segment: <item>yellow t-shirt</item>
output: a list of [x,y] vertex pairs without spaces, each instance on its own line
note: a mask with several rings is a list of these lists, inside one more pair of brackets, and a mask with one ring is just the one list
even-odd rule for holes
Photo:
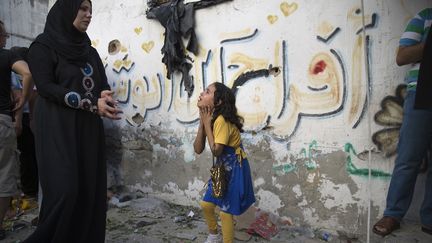
[[214,139],[215,143],[226,145],[231,147],[236,148],[240,146],[241,140],[240,133],[238,129],[235,125],[228,121],[226,121],[222,115],[219,115],[216,119],[214,123],[213,129]]

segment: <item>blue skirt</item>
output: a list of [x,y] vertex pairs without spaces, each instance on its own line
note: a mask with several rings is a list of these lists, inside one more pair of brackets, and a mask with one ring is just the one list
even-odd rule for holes
[[246,211],[255,201],[252,181],[251,176],[250,167],[247,159],[243,158],[241,164],[238,160],[238,158],[234,148],[228,146],[224,146],[224,151],[218,158],[216,163],[223,163],[225,167],[228,180],[228,186],[225,195],[221,198],[214,198],[212,195],[212,190],[211,180],[208,181],[208,187],[203,199],[203,201],[213,203],[219,207],[224,212],[234,215],[240,215]]

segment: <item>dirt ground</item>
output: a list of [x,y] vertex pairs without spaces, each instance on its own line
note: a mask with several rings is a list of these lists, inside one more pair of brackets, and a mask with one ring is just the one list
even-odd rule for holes
[[[168,203],[153,197],[148,196],[136,199],[132,199],[128,201],[111,203],[108,211],[106,231],[106,243],[127,243],[131,242],[154,243],[173,243],[204,242],[207,236],[207,228],[199,208],[182,206]],[[276,235],[269,240],[265,239],[257,234],[251,236],[245,232],[245,221],[255,220],[254,215],[250,215],[254,219],[238,218],[236,226],[236,242],[250,242],[259,243],[270,242],[274,243],[291,242],[295,243],[333,242],[366,242],[366,236],[360,236],[330,233],[323,240],[324,236],[322,231],[304,226],[295,226],[297,225],[279,227]],[[15,243],[22,242],[35,228],[30,222],[36,217],[38,212],[37,208],[33,208],[13,219],[5,222],[7,237],[2,242]],[[422,232],[418,224],[410,222],[403,222],[401,229],[384,238],[371,234],[371,242],[432,243],[432,237]]]

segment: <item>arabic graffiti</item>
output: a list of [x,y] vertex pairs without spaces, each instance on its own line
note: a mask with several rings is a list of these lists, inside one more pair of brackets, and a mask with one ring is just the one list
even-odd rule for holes
[[[138,57],[151,54],[152,48],[158,48],[159,42],[143,35],[143,26],[132,27],[130,31],[144,39],[129,43],[122,43],[117,39],[110,42],[108,48],[108,55],[103,60],[112,87],[118,100],[122,104],[126,122],[132,126],[139,126],[147,120],[151,111],[164,111],[175,117],[179,125],[196,126],[199,114],[195,105],[200,92],[209,84],[216,81],[222,82],[231,87],[237,79],[246,77],[245,73],[267,69],[271,66],[281,68],[281,75],[275,76],[250,75],[236,90],[238,111],[245,120],[245,130],[256,132],[268,129],[276,139],[289,140],[299,128],[302,117],[313,117],[330,118],[336,115],[343,115],[347,125],[354,129],[360,124],[367,109],[367,96],[371,94],[370,77],[365,77],[366,69],[370,69],[368,61],[365,68],[363,61],[370,58],[370,35],[364,40],[362,36],[363,27],[361,12],[357,6],[347,11],[347,25],[337,26],[326,20],[321,20],[310,44],[315,51],[305,56],[301,67],[292,57],[292,51],[299,49],[287,38],[282,37],[269,39],[264,29],[248,28],[233,33],[225,32],[219,34],[218,46],[207,48],[200,46],[199,54],[194,57],[194,64],[191,70],[195,89],[190,95],[185,93],[181,75],[172,75],[171,79],[166,78],[167,71],[161,63],[158,69],[145,67],[149,66]],[[301,6],[296,3],[282,2],[279,7],[283,17],[294,19]],[[377,25],[377,13],[365,14],[365,29],[374,29]],[[348,53],[334,42],[342,36],[353,44]],[[260,46],[264,51],[257,51],[256,46]],[[99,40],[93,40],[94,45],[98,44]]]

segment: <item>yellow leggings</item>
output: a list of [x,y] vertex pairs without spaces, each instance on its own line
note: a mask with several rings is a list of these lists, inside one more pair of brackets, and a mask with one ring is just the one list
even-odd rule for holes
[[[234,228],[233,215],[231,214],[220,211],[220,216],[222,224],[222,232],[223,242],[226,243],[232,243],[234,239]],[[200,204],[210,232],[217,232],[217,222],[215,214],[215,209],[216,205],[212,203],[203,201],[201,201]]]

